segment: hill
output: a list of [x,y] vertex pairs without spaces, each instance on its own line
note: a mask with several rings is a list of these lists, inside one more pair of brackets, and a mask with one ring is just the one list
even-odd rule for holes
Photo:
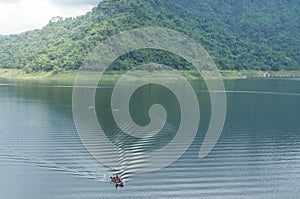
[[184,1],[178,0],[173,0],[178,4],[186,8],[190,12],[205,17],[214,24],[222,27],[236,36],[242,39],[262,45],[270,47],[277,51],[282,51],[289,57],[300,63],[300,17],[299,13],[300,7],[300,0],[270,0],[266,1],[256,0],[195,0]]
[[[184,1],[188,5],[182,5],[175,1],[159,0],[107,0],[102,2],[90,12],[83,16],[72,18],[63,19],[59,17],[54,17],[45,27],[40,30],[35,30],[16,35],[6,36],[0,44],[0,68],[13,68],[24,69],[29,72],[33,70],[56,71],[72,69],[78,69],[87,54],[102,41],[107,38],[122,31],[142,27],[161,27],[170,28],[185,33],[200,43],[210,54],[220,69],[245,69],[264,70],[297,69],[299,63],[285,52],[274,48],[270,45],[261,44],[241,35],[236,34],[232,31],[229,31],[224,25],[220,26],[218,23],[224,23],[219,20],[215,20],[207,14],[201,15],[187,6],[198,5],[196,1],[190,0]],[[154,62],[171,65],[179,69],[189,69],[190,65],[180,58],[169,53],[161,52],[154,50],[142,50],[124,56],[115,63],[111,68],[115,70],[127,69],[141,62]],[[139,60],[131,58],[140,56]]]
[[0,45],[3,40],[4,38],[4,36],[0,34]]

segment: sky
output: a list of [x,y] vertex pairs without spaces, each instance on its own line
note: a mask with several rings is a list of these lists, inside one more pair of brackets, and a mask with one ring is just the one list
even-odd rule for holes
[[0,0],[0,34],[5,35],[12,34],[16,34],[30,30],[41,28],[47,24],[51,18],[56,16],[67,17],[73,17],[84,14],[88,11],[93,7],[97,6],[100,0]]

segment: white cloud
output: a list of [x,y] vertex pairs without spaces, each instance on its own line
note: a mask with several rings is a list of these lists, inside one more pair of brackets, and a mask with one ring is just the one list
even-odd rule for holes
[[[50,1],[56,3],[54,4],[69,5],[97,5],[99,2],[99,0],[52,0]],[[19,1],[17,0],[10,0],[13,1]]]
[[51,18],[55,16],[70,17],[81,15],[85,13],[98,4],[98,1],[90,0],[85,3],[81,0],[73,1],[73,3],[64,5],[54,0],[10,0],[8,1],[0,0],[0,34],[14,34],[42,27],[48,23]]
[[20,0],[0,0],[0,4],[7,4],[20,2]]

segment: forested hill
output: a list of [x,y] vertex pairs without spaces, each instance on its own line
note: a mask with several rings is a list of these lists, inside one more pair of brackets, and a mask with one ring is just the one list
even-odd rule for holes
[[290,57],[300,63],[300,1],[298,0],[219,0],[190,0],[186,1],[178,0],[174,0],[175,2],[184,7],[191,12],[195,13],[199,16],[203,16],[216,25],[221,26],[238,37],[258,44],[268,46],[278,51],[285,52]]
[[[45,70],[78,69],[87,54],[103,40],[122,31],[142,27],[151,27],[155,26],[169,28],[182,32],[190,36],[200,43],[210,54],[220,69],[247,69],[266,70],[297,69],[300,63],[296,61],[297,56],[279,48],[280,44],[272,45],[272,42],[261,42],[253,37],[245,35],[237,30],[231,30],[229,24],[235,24],[235,19],[230,20],[225,18],[234,18],[239,16],[230,15],[227,11],[221,12],[222,8],[223,2],[237,2],[239,1],[214,0],[220,3],[220,10],[202,12],[200,13],[196,10],[201,7],[200,3],[207,1],[186,0],[181,2],[177,1],[159,0],[104,0],[90,12],[83,16],[75,18],[68,18],[64,20],[59,17],[54,17],[43,29],[26,32],[18,35],[6,36],[0,40],[0,67],[5,68],[24,68],[28,71],[37,70]],[[137,64],[136,60],[131,59],[131,57],[141,56],[140,60],[147,62],[154,62],[170,64],[180,69],[189,69],[182,60],[175,56],[167,53],[163,54],[150,50],[146,51],[142,51],[125,56],[112,68],[116,70],[123,69],[127,69]],[[215,19],[211,13],[215,13],[218,18]],[[293,39],[299,40],[299,37],[290,37]],[[207,10],[212,8],[206,6]],[[224,6],[224,11],[228,8]],[[264,36],[268,40],[268,36]],[[289,45],[285,42],[285,46]]]
[[1,42],[4,38],[4,36],[0,34],[0,44]]

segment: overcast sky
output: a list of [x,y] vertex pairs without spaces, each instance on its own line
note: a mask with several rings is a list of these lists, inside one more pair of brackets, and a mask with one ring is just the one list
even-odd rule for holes
[[11,34],[19,33],[37,28],[40,28],[47,24],[52,17],[57,16],[68,17],[81,15],[89,11],[93,7],[97,6],[100,0],[0,0],[0,34],[6,35]]

